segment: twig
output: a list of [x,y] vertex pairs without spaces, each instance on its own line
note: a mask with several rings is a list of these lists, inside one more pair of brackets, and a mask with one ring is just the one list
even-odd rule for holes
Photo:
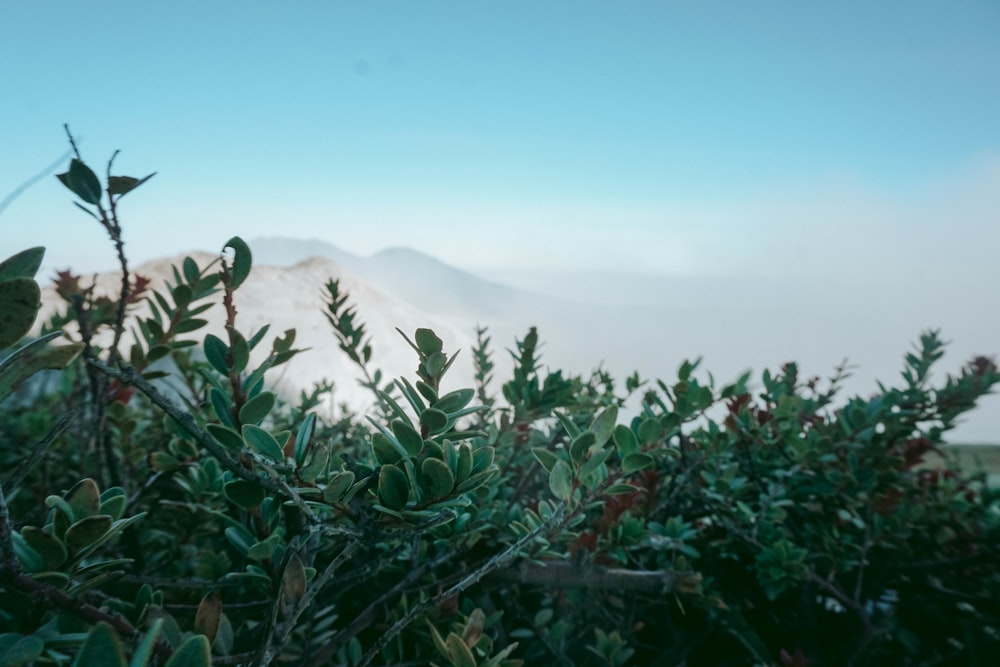
[[519,552],[541,535],[554,531],[567,519],[565,503],[560,502],[550,517],[520,539],[448,589],[413,606],[377,640],[370,650],[366,653],[357,667],[365,667],[371,663],[381,650],[421,614],[427,610],[451,598],[477,583],[490,572],[509,565],[519,554]]
[[489,574],[489,580],[511,583],[536,584],[557,588],[578,588],[627,591],[656,592],[671,592],[700,584],[700,575],[694,572],[686,572],[678,573],[665,570],[645,571],[638,571],[616,568],[592,567],[582,567],[570,562],[555,561],[547,563],[525,562],[516,567],[501,569]]
[[9,479],[3,481],[11,488],[17,488],[31,469],[44,457],[45,453],[50,446],[77,416],[76,411],[70,410],[63,414],[51,430],[33,449],[30,455],[14,470]]
[[381,606],[405,591],[407,587],[422,577],[428,572],[436,568],[456,555],[453,551],[446,551],[430,561],[426,562],[422,565],[409,571],[399,582],[368,605],[364,610],[357,614],[349,624],[337,632],[316,654],[310,664],[314,667],[319,667],[329,663],[338,650],[373,622],[376,610]]
[[8,506],[3,491],[2,485],[0,485],[0,576],[15,576],[21,574],[21,567],[14,550],[12,533]]
[[[329,584],[339,567],[349,560],[361,545],[360,541],[355,540],[349,543],[338,556],[329,563],[322,573],[305,592],[285,618],[278,629],[273,629],[262,645],[261,653],[253,665],[268,665],[279,654],[281,649],[294,629],[301,615],[312,603],[321,590]],[[279,591],[278,599],[279,603],[282,598]]]

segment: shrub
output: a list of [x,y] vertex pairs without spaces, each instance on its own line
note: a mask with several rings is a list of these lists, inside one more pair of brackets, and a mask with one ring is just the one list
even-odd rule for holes
[[[0,265],[0,347],[14,347],[0,364],[0,590],[0,664],[79,665],[478,665],[884,665],[985,664],[998,648],[998,499],[981,474],[925,467],[959,417],[1000,381],[995,361],[981,356],[935,385],[930,371],[944,352],[938,333],[928,331],[905,360],[901,384],[867,398],[837,399],[843,368],[827,384],[802,379],[795,363],[761,376],[762,389],[752,391],[749,374],[720,388],[686,362],[672,384],[629,376],[622,389],[603,371],[581,378],[543,367],[535,329],[513,345],[513,376],[496,391],[488,331],[477,330],[477,387],[449,389],[445,379],[455,357],[431,330],[400,333],[419,363],[414,378],[383,379],[363,321],[335,280],[326,285],[328,320],[343,352],[359,366],[376,402],[371,414],[325,424],[314,412],[328,385],[288,402],[268,390],[268,373],[297,354],[295,332],[243,331],[238,316],[239,288],[252,269],[250,250],[237,236],[208,267],[186,258],[160,290],[128,271],[117,202],[147,179],[110,176],[103,185],[78,154],[61,180],[106,230],[117,250],[122,276],[120,293],[106,296],[67,271],[55,283],[66,309],[43,326],[43,334],[20,345],[35,319],[42,248],[24,251]],[[202,312],[223,307],[227,323],[221,336],[205,332]],[[620,417],[629,396],[639,399],[638,415]],[[39,390],[40,371],[65,368]],[[251,351],[269,350],[261,363],[251,363]]]

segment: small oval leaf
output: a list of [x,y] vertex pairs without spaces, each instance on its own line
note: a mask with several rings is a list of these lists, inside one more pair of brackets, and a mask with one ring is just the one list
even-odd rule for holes
[[426,489],[432,498],[442,498],[448,496],[454,488],[455,480],[453,473],[447,463],[435,458],[426,458],[421,465],[421,469],[426,481]]
[[409,424],[401,420],[394,420],[391,425],[392,431],[396,438],[406,451],[412,456],[418,455],[423,446],[423,439],[419,433]]
[[553,466],[549,476],[549,486],[554,495],[561,500],[569,500],[572,494],[572,470],[566,461],[560,459]]
[[265,490],[257,484],[246,480],[234,480],[224,485],[224,494],[235,504],[241,507],[248,509],[255,507],[261,504],[265,497]]
[[264,391],[259,394],[244,404],[239,413],[239,417],[241,424],[248,425],[248,424],[259,425],[270,412],[273,408],[276,402],[276,397],[273,393]]
[[250,273],[252,262],[252,255],[249,246],[239,237],[237,236],[230,239],[225,245],[223,249],[230,248],[234,251],[234,255],[232,264],[224,278],[230,290],[236,290],[241,286]]
[[404,508],[409,496],[409,484],[405,474],[401,469],[394,465],[389,464],[381,467],[379,474],[378,491],[381,502],[390,509],[399,510]]
[[430,434],[435,434],[447,427],[448,423],[448,416],[443,412],[433,408],[429,408],[420,414],[420,424],[426,428]]
[[80,520],[72,524],[66,531],[65,540],[69,547],[79,547],[89,545],[97,541],[111,529],[114,522],[109,515],[93,515]]

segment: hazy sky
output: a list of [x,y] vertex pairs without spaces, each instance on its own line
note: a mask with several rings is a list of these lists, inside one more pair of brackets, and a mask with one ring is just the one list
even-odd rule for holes
[[[157,170],[156,178],[123,201],[127,248],[135,261],[197,248],[218,249],[232,234],[318,237],[363,255],[391,245],[408,245],[466,267],[611,269],[693,274],[826,272],[870,278],[959,273],[975,280],[999,280],[1000,219],[1000,6],[995,2],[742,2],[513,2],[223,2],[42,1],[0,3],[0,156],[0,198],[39,172],[67,149],[61,123],[70,123],[86,159],[100,171],[113,149],[122,148],[116,172],[138,177]],[[0,214],[6,248],[47,245],[50,265],[94,268],[113,264],[113,254],[98,227],[70,204],[72,197],[50,175],[30,188]]]

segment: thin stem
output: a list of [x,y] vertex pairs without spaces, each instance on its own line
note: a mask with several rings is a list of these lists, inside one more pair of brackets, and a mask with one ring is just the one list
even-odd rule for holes
[[0,576],[18,576],[21,572],[21,567],[14,550],[13,539],[8,506],[3,491],[2,485],[0,485]]
[[[290,611],[279,627],[272,622],[270,631],[262,644],[262,649],[254,665],[267,665],[279,655],[281,648],[287,641],[302,614],[313,602],[320,591],[330,583],[340,566],[350,559],[362,544],[356,540],[349,543],[339,555],[329,563],[322,573],[305,592],[303,596]],[[275,608],[276,613],[283,598],[279,590]]]
[[404,592],[408,587],[429,572],[455,556],[455,552],[447,551],[407,573],[399,582],[368,605],[364,610],[357,614],[349,624],[337,632],[320,650],[314,657],[311,663],[312,667],[320,667],[328,663],[342,646],[346,645],[353,638],[372,623],[377,609]]
[[9,479],[3,481],[12,488],[17,488],[31,469],[42,459],[50,446],[78,415],[75,411],[71,410],[63,414],[51,430],[33,449],[30,455],[14,470]]
[[453,597],[479,582],[484,577],[491,572],[508,565],[518,556],[520,552],[538,537],[555,530],[568,518],[565,503],[560,502],[551,516],[516,542],[495,556],[471,573],[446,590],[415,605],[386,631],[382,635],[365,655],[358,667],[367,667],[381,651],[386,646],[421,614],[427,610]]

